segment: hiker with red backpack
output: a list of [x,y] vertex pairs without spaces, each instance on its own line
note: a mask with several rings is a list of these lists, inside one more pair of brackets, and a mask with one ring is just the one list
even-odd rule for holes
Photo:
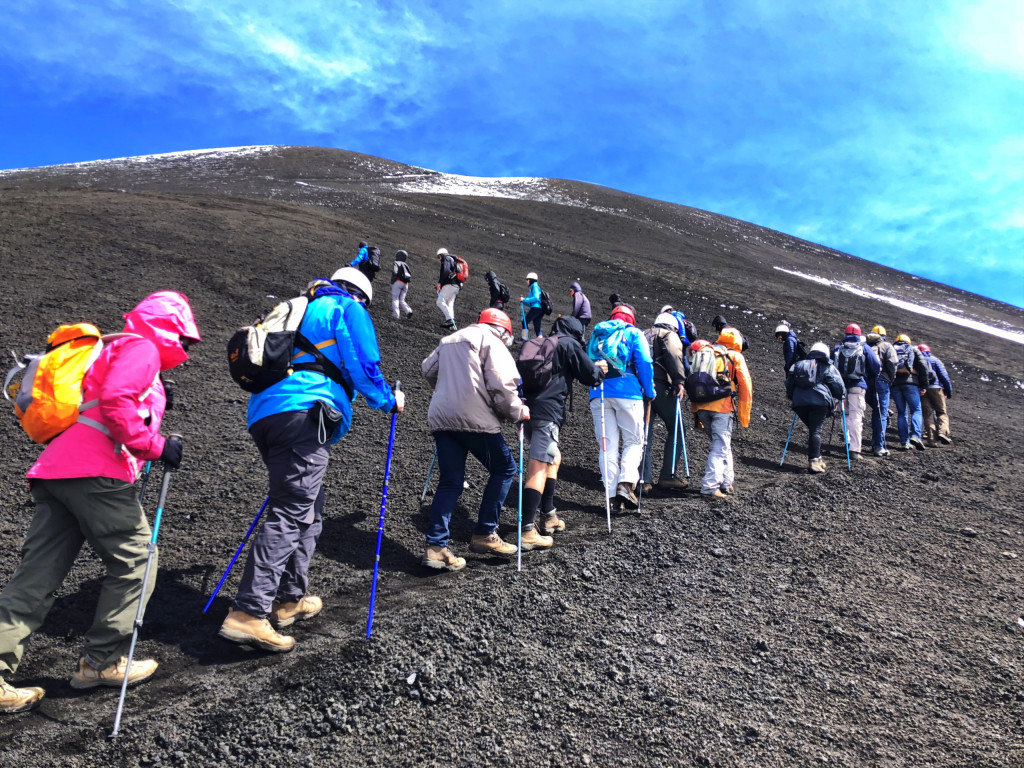
[[443,314],[445,321],[440,327],[444,330],[450,332],[456,330],[455,315],[455,302],[461,288],[468,276],[468,269],[464,260],[449,253],[447,249],[442,247],[437,250],[437,258],[440,263],[439,276],[435,289],[438,294],[436,304]]
[[744,342],[742,335],[734,328],[724,326],[714,345],[699,339],[690,346],[690,372],[685,385],[697,427],[709,434],[711,442],[700,492],[706,498],[721,499],[734,492],[734,464],[731,443],[734,414],[742,427],[748,428],[752,403],[752,383],[741,349]]
[[635,327],[635,311],[627,304],[619,304],[612,311],[608,320],[595,325],[586,351],[592,360],[605,360],[609,368],[603,383],[590,389],[590,407],[594,423],[595,435],[600,447],[599,461],[606,497],[613,497],[615,509],[620,510],[624,507],[634,510],[639,509],[639,500],[634,491],[639,481],[643,452],[645,413],[645,401],[654,400],[653,363],[648,342],[641,331]]
[[516,465],[501,431],[502,421],[520,423],[531,419],[531,412],[518,394],[519,373],[509,349],[513,342],[512,322],[503,311],[489,307],[481,312],[478,322],[445,337],[421,365],[423,375],[434,390],[428,410],[428,427],[435,441],[439,479],[431,507],[422,565],[435,570],[456,571],[465,567],[466,559],[455,555],[449,547],[451,516],[464,489],[466,458],[471,453],[489,472],[469,548],[474,553],[508,556],[516,554],[518,547],[502,540],[497,531],[502,506],[516,475]]
[[[156,550],[149,551],[153,532],[142,510],[134,484],[145,462],[161,460],[170,470],[179,467],[184,449],[180,438],[160,433],[168,398],[159,374],[189,360],[188,346],[201,340],[187,297],[171,290],[153,293],[125,315],[125,330],[104,343],[82,380],[78,419],[50,440],[27,474],[36,510],[22,549],[22,561],[0,595],[0,676],[16,673],[28,639],[42,624],[83,543],[88,542],[107,568],[93,621],[85,636],[77,668],[70,680],[72,688],[114,687],[141,682],[153,675],[159,665],[153,659],[134,659],[128,672],[127,654],[137,613],[144,611],[156,580],[143,584],[147,559],[156,567]],[[36,706],[44,695],[43,688],[14,688],[0,678],[0,713],[19,712]]]
[[832,352],[833,362],[843,380],[846,392],[843,404],[846,415],[847,445],[852,459],[861,459],[863,420],[867,405],[867,391],[875,391],[875,383],[881,371],[881,365],[872,347],[863,339],[859,325],[851,323],[847,326],[843,342],[835,346]]
[[[558,517],[554,499],[557,476],[562,456],[559,447],[559,432],[566,419],[566,400],[574,381],[579,381],[588,387],[599,386],[608,367],[604,359],[594,362],[588,357],[582,345],[583,327],[578,318],[561,316],[555,320],[549,337],[536,337],[524,342],[517,365],[522,379],[524,398],[530,409],[530,419],[525,426],[525,433],[530,443],[529,462],[526,475],[522,517],[523,532],[521,543],[524,551],[550,547],[554,542],[549,534],[565,529],[565,522]],[[538,511],[543,513],[538,521]]]
[[837,404],[842,401],[847,392],[843,379],[829,357],[829,350],[826,344],[819,342],[814,344],[805,359],[795,362],[786,377],[786,396],[791,402],[794,412],[809,429],[807,451],[809,472],[815,474],[823,473],[827,470],[821,454],[822,436],[824,425],[829,415],[835,412]]

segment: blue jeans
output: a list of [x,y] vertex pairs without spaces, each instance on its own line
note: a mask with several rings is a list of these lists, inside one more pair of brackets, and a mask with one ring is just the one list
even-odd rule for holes
[[878,451],[885,448],[885,432],[887,428],[891,386],[889,382],[879,376],[875,381],[875,387],[874,391],[875,403],[869,402],[872,406],[872,451]]
[[527,309],[525,317],[527,328],[532,324],[534,328],[534,336],[538,336],[541,335],[541,324],[544,316],[543,311],[540,307]]
[[426,536],[428,545],[448,546],[449,526],[452,513],[463,490],[467,455],[472,453],[491,474],[484,489],[474,534],[485,536],[496,531],[502,506],[517,473],[517,467],[501,433],[488,433],[440,431],[432,433],[436,443],[439,480],[432,504]]
[[[922,411],[920,389],[914,384],[897,384],[892,387],[892,394],[897,410],[898,420],[898,432],[901,443],[905,444],[913,437],[920,439],[922,435]],[[908,410],[909,412],[909,425],[908,422]]]

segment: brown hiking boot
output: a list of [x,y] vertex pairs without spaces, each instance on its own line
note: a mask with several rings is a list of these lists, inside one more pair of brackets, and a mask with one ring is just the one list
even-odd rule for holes
[[[128,661],[127,656],[121,657],[119,661],[103,670],[99,670],[83,656],[79,661],[78,669],[72,676],[70,680],[71,687],[77,689],[87,689],[99,686],[110,687],[121,687],[124,680]],[[152,659],[133,659],[128,674],[128,685],[131,686],[149,679],[155,673],[159,663]]]
[[826,472],[826,466],[824,461],[820,458],[809,461],[809,472],[813,474],[820,474]]
[[539,516],[535,524],[538,532],[544,535],[550,535],[553,533],[565,530],[566,526],[565,522],[559,518],[554,509],[550,512]]
[[421,560],[421,564],[428,568],[440,570],[457,571],[465,567],[466,563],[465,559],[454,555],[448,547],[442,547],[438,545],[428,545],[424,556]]
[[306,595],[296,602],[282,603],[275,600],[268,620],[272,626],[278,629],[287,627],[298,621],[306,620],[319,614],[323,607],[321,597]]
[[616,492],[616,498],[621,501],[622,506],[635,510],[639,508],[639,501],[633,490],[632,486],[628,483],[619,483]]
[[690,482],[674,477],[658,480],[657,488],[662,491],[674,491],[688,488]]
[[701,495],[706,498],[713,499],[723,499],[728,498],[726,494],[721,491],[720,489],[716,489],[714,492],[708,493],[701,492]]
[[11,714],[26,711],[37,707],[45,694],[44,688],[34,687],[17,688],[0,679],[0,713]]
[[536,549],[549,548],[553,546],[554,541],[552,537],[540,534],[535,528],[522,531],[521,544],[523,551],[529,551]]
[[516,545],[510,544],[503,541],[495,531],[490,534],[485,536],[481,535],[474,535],[471,539],[469,547],[472,552],[480,554],[513,555],[519,550]]
[[230,609],[218,633],[220,637],[229,641],[273,652],[288,652],[295,646],[294,638],[278,634],[266,618],[258,618],[240,610]]

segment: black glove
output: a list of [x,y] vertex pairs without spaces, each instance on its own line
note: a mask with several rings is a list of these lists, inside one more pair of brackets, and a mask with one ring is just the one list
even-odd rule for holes
[[166,440],[164,448],[161,454],[160,459],[167,467],[173,470],[178,469],[182,460],[183,450],[183,443],[182,438],[176,435],[172,435]]
[[163,379],[163,375],[161,373],[161,381],[164,389],[166,402],[165,407],[166,411],[172,410],[174,406],[174,400],[175,390],[174,381]]

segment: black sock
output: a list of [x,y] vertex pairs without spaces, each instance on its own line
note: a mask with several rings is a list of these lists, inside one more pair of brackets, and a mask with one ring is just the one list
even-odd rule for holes
[[541,510],[546,514],[551,512],[555,509],[554,500],[554,493],[556,482],[556,478],[547,478],[545,484],[541,500]]
[[529,488],[524,488],[523,495],[523,511],[522,515],[523,527],[526,531],[532,529],[541,500],[541,492],[537,490]]

